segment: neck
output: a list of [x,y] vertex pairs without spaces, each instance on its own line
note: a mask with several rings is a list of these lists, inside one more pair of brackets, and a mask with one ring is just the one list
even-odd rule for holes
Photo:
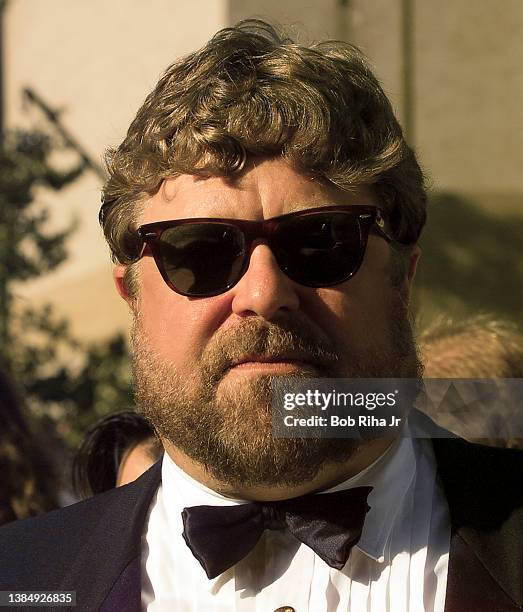
[[367,441],[354,456],[344,463],[329,463],[324,465],[313,479],[293,486],[285,485],[263,485],[251,487],[233,486],[216,479],[200,464],[196,462],[166,440],[162,440],[166,452],[178,467],[191,477],[207,487],[221,494],[232,498],[253,501],[276,501],[300,496],[329,489],[346,480],[356,475],[372,464],[386,452],[395,440],[390,438],[380,438]]

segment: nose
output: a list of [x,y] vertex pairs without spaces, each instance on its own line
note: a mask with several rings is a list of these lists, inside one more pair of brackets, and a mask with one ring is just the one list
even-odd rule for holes
[[269,321],[282,311],[287,312],[297,310],[300,302],[297,290],[297,285],[282,272],[270,248],[265,244],[259,244],[252,250],[248,270],[233,289],[234,295],[232,303],[232,309],[234,313],[243,316],[251,314],[255,314]]

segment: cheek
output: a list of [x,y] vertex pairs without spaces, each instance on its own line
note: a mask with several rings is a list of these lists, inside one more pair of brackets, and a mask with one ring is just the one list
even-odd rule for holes
[[345,352],[364,350],[374,346],[379,346],[388,339],[390,330],[390,310],[392,294],[389,266],[388,247],[383,240],[373,244],[369,239],[369,247],[363,263],[357,274],[348,281],[336,287],[316,290],[316,299],[323,321],[322,326],[325,331],[338,345],[341,350]]
[[368,295],[357,292],[349,286],[347,291],[330,292],[325,294],[328,290],[322,290],[318,297],[323,304],[323,320],[320,324],[330,339],[334,341],[341,354],[364,351],[369,348],[380,344],[380,340],[387,332],[389,326],[385,307],[386,301],[383,295]]
[[158,354],[179,367],[197,362],[209,340],[221,321],[222,304],[220,298],[190,299],[180,295],[170,289],[161,277],[152,258],[144,258],[141,269],[138,305],[142,328],[153,350]]

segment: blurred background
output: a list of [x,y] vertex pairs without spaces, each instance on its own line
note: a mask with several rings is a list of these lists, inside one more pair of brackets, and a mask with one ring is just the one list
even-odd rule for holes
[[2,132],[0,179],[0,369],[11,379],[37,438],[44,442],[53,463],[61,468],[62,492],[68,490],[68,460],[87,428],[103,415],[132,406],[126,339],[130,316],[112,286],[110,258],[97,221],[104,148],[119,143],[141,102],[167,66],[179,56],[202,46],[217,30],[245,18],[258,17],[286,26],[303,43],[335,37],[356,44],[366,53],[392,102],[410,143],[415,148],[431,184],[429,222],[422,241],[423,255],[418,276],[415,311],[420,332],[440,317],[458,321],[482,313],[523,326],[523,146],[523,3],[519,0],[484,0],[472,4],[469,0],[290,0],[151,0],[141,3],[125,0],[74,2],[67,0],[0,0],[0,117]]

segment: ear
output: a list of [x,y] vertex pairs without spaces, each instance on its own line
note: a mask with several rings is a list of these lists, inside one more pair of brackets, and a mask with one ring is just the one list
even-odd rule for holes
[[127,303],[130,309],[134,310],[136,306],[136,299],[129,294],[124,280],[124,276],[128,266],[121,264],[117,264],[113,270],[113,279],[117,290],[119,294]]
[[416,273],[419,260],[421,256],[421,248],[417,245],[415,245],[410,253],[408,262],[407,273],[405,278],[404,285],[405,295],[409,303],[410,301],[412,288]]
[[421,256],[421,249],[419,245],[415,245],[409,258],[409,263],[408,270],[407,279],[410,285],[413,283],[416,273],[418,263]]

